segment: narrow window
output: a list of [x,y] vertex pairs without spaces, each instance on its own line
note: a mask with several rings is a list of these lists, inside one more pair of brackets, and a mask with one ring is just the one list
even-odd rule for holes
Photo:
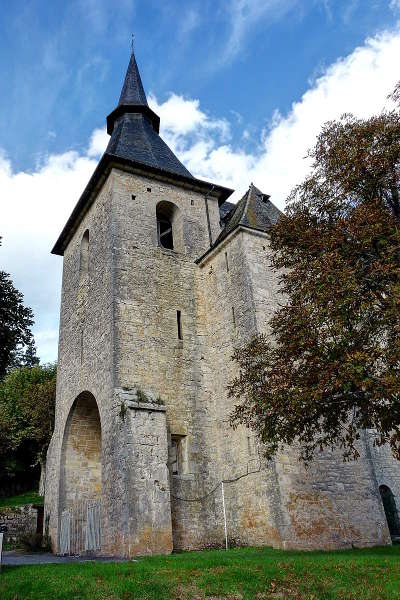
[[181,340],[183,339],[182,332],[181,313],[181,312],[179,309],[177,312],[177,325],[178,339]]
[[169,201],[161,200],[156,207],[156,213],[158,244],[160,247],[180,252],[184,250],[182,220],[179,208]]
[[86,230],[82,237],[80,249],[80,277],[82,278],[88,275],[89,267],[89,232],[90,231]]
[[81,345],[80,360],[81,364],[83,364],[84,352],[84,334],[83,330],[81,330],[81,334],[80,347]]
[[229,268],[228,255],[226,251],[225,253],[225,257],[226,267],[226,271],[229,272]]
[[186,472],[186,467],[187,467],[185,458],[186,442],[186,436],[178,435],[171,435],[171,444],[170,448],[169,461],[171,468],[172,474],[176,475],[181,474]]
[[247,437],[248,445],[248,454],[251,455],[252,455],[251,441],[250,437]]
[[173,238],[172,225],[170,220],[165,216],[161,216],[157,219],[158,235],[158,240],[160,245],[165,248],[169,249],[173,249],[174,245],[173,244]]
[[232,317],[234,329],[236,329],[236,319],[234,307],[232,307]]

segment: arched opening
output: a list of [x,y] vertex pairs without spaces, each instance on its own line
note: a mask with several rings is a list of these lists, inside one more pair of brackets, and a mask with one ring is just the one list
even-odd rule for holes
[[102,465],[101,460],[102,443],[101,434],[101,423],[97,403],[93,395],[88,392],[84,392],[77,397],[72,407],[65,427],[61,460],[60,499],[60,551],[64,554],[80,554],[85,551],[95,551],[100,549],[100,525],[102,482],[101,470]]
[[392,538],[400,536],[400,525],[398,513],[394,497],[392,492],[390,488],[385,485],[381,485],[379,489],[383,505],[387,521],[389,530]]
[[158,244],[163,248],[180,251],[182,248],[182,235],[180,217],[180,212],[177,206],[172,203],[166,201],[162,201],[157,204],[156,211]]
[[88,276],[89,270],[89,232],[90,231],[86,230],[83,235],[81,242],[80,251],[80,279],[84,278]]

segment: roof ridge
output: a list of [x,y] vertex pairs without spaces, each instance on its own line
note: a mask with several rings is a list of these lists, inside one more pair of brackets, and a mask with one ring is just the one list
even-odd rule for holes
[[241,223],[243,217],[247,212],[250,199],[252,190],[253,188],[254,187],[252,181],[247,192],[247,197],[242,214],[240,220]]

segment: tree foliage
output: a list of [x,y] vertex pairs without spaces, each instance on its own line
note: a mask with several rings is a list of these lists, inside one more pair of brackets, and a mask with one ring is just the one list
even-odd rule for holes
[[39,362],[37,358],[31,331],[31,327],[33,324],[33,314],[30,308],[24,306],[23,301],[23,296],[14,286],[8,274],[0,270],[0,381],[3,379],[7,371],[18,366],[25,365],[30,366]]
[[[389,443],[396,458],[400,458],[400,114],[394,109],[365,120],[348,115],[324,126],[312,151],[313,166],[310,176],[291,192],[286,213],[271,230],[272,267],[277,271],[284,300],[272,319],[270,335],[258,337],[245,347],[236,351],[234,357],[240,368],[239,376],[230,385],[230,395],[239,400],[232,415],[232,425],[243,423],[257,430],[265,445],[267,455],[271,456],[284,444],[299,443],[302,459],[307,462],[321,449],[340,446],[345,460],[358,458],[357,443],[362,429],[375,429],[377,445]],[[400,101],[400,89],[398,85],[392,98]]]
[[0,387],[0,470],[4,480],[10,480],[21,477],[33,472],[33,468],[44,460],[54,427],[55,394],[56,388],[56,364],[19,368],[8,373]]

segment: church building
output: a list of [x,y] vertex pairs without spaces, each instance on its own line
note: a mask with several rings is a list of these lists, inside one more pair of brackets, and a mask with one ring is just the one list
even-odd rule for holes
[[148,104],[133,52],[117,106],[107,118],[108,146],[57,241],[52,252],[63,257],[63,270],[55,430],[48,452],[45,497],[45,520],[55,552],[66,554],[90,553],[121,557],[236,545],[266,545],[278,548],[326,549],[387,544],[400,533],[396,505],[400,500],[400,467],[386,447],[373,447],[373,432],[362,432],[358,462],[343,463],[341,451],[323,451],[306,470],[299,461],[296,447],[290,447],[268,462],[254,433],[241,426],[233,431],[228,420],[234,404],[226,389],[235,374],[232,351],[259,333],[268,332],[269,322],[279,302],[277,275],[270,267],[269,229],[281,215],[268,196],[252,184],[237,204],[228,202],[232,189],[193,177],[159,135],[160,119]]

